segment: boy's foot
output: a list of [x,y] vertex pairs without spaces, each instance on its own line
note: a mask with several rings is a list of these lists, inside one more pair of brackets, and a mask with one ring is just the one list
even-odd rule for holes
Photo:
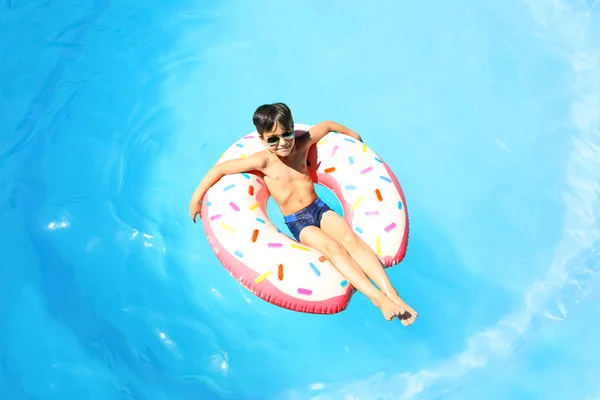
[[416,311],[400,298],[397,293],[385,293],[386,295],[391,301],[402,309],[398,316],[399,319],[404,326],[408,326],[415,322],[418,315]]
[[378,307],[382,313],[386,320],[391,321],[395,317],[399,316],[405,311],[401,306],[396,304],[392,301],[386,296],[382,294],[380,298],[373,300],[374,305]]

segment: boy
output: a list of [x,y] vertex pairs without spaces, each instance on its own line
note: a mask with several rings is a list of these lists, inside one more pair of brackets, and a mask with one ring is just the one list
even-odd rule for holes
[[[361,137],[350,129],[331,121],[322,122],[312,127],[309,132],[296,138],[290,109],[283,103],[261,105],[254,113],[253,120],[260,138],[266,149],[246,158],[226,161],[216,165],[210,170],[197,187],[190,202],[190,215],[194,223],[201,210],[201,202],[207,190],[224,175],[252,171],[259,171],[263,174],[265,183],[283,215],[287,226],[298,241],[322,252],[349,282],[352,286],[365,295],[380,309],[384,317],[388,320],[399,317],[404,326],[412,325],[418,314],[401,299],[390,282],[377,255],[351,228],[344,219],[328,207],[316,194],[313,182],[306,165],[309,148],[330,132],[335,131],[362,141]],[[378,285],[380,290],[372,284],[369,278]]]

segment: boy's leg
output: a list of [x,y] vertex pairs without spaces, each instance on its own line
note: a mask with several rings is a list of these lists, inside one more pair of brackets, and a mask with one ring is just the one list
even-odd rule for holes
[[353,287],[368,297],[381,311],[386,319],[390,320],[402,313],[403,309],[388,298],[371,283],[365,274],[348,253],[344,247],[320,229],[314,226],[309,226],[302,229],[299,237],[301,242],[322,252],[334,265]]
[[344,219],[332,210],[324,213],[321,220],[321,229],[335,240],[343,245],[351,256],[369,278],[373,280],[381,290],[384,293],[394,302],[402,307],[407,312],[399,317],[404,325],[411,325],[419,314],[402,300],[391,283],[378,257],[370,247],[355,233]]

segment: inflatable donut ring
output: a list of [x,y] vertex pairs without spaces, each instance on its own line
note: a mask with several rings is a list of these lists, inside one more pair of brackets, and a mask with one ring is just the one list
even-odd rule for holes
[[[202,207],[202,221],[209,242],[216,256],[231,275],[250,291],[262,299],[275,305],[296,311],[321,314],[338,313],[346,308],[353,290],[346,280],[320,251],[301,244],[277,229],[267,216],[266,210],[269,193],[261,177],[251,172],[224,176],[206,192]],[[354,230],[377,254],[386,268],[403,260],[407,246],[409,225],[404,195],[396,178],[383,160],[364,144],[346,135],[331,132],[309,149],[307,164],[313,180],[332,190],[342,205],[344,218]],[[256,131],[241,138],[225,151],[219,161],[246,157],[264,149]],[[297,137],[311,129],[309,125],[295,124]]]

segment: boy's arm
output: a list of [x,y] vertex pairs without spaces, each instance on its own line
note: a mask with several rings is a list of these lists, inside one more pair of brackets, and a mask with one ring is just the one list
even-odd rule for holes
[[338,132],[342,134],[345,134],[353,138],[362,142],[360,135],[351,129],[333,121],[327,120],[329,121],[324,121],[315,125],[310,129],[308,133],[310,137],[310,143],[311,145],[317,142],[330,132]]
[[209,188],[219,181],[223,176],[237,173],[253,171],[263,171],[266,165],[267,161],[266,155],[260,152],[246,158],[229,160],[215,165],[211,168],[198,185],[193,194],[190,204],[190,214],[194,223],[196,217],[199,213],[201,208],[201,202]]

